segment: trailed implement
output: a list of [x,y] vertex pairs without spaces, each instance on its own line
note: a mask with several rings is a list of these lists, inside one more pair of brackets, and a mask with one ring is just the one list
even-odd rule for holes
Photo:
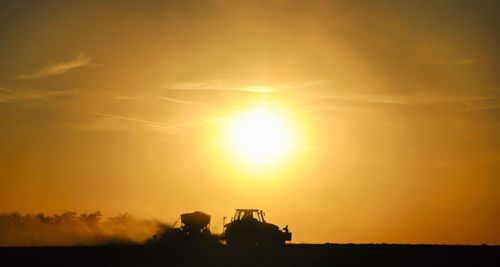
[[210,234],[210,222],[211,218],[208,214],[198,211],[191,213],[187,213],[181,214],[180,218],[181,222],[181,227],[178,229],[185,234],[189,235]]

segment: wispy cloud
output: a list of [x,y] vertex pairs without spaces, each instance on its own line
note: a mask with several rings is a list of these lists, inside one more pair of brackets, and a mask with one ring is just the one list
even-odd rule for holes
[[500,98],[481,98],[483,99],[478,99],[475,101],[468,101],[464,103],[466,106],[465,110],[468,111],[476,111],[489,110],[500,109]]
[[239,84],[231,83],[218,80],[213,81],[192,82],[178,83],[167,83],[160,86],[170,90],[213,90],[236,91],[242,91],[260,93],[269,93],[275,90],[266,86],[260,86]]
[[458,64],[470,64],[475,62],[475,59],[473,58],[468,58],[470,59],[459,60],[454,63]]
[[13,96],[12,95],[12,90],[0,87],[0,103],[7,103],[11,102]]
[[41,69],[31,74],[23,74],[16,76],[20,79],[37,79],[49,76],[59,75],[67,72],[73,69],[87,65],[93,60],[82,52],[81,52],[76,59],[70,61],[52,64]]
[[304,89],[321,86],[336,81],[334,80],[321,80],[297,81],[275,84],[263,84],[259,85],[242,82],[241,83],[237,83],[219,80],[211,80],[207,81],[186,82],[174,83],[166,83],[161,85],[162,88],[173,90],[209,90],[234,91],[258,93],[271,93],[276,91],[294,89]]
[[275,87],[279,89],[296,89],[309,88],[314,87],[323,86],[327,84],[330,84],[337,81],[338,80],[310,80],[308,81],[295,82],[291,82],[284,84],[276,85]]
[[113,97],[114,100],[123,101],[131,101],[138,100],[138,97],[128,96],[120,95],[118,95]]
[[171,133],[171,131],[181,128],[195,126],[214,122],[224,120],[224,118],[214,118],[202,120],[179,123],[170,124],[162,122],[157,121],[147,120],[119,115],[105,113],[97,112],[93,112],[94,115],[102,116],[115,119],[128,121],[138,123],[153,130]]
[[331,94],[331,95],[308,93],[301,93],[305,96],[322,99],[326,99],[335,101],[368,103],[377,104],[400,105],[420,105],[443,104],[447,103],[450,104],[464,104],[466,110],[474,110],[495,109],[500,107],[500,98],[495,96],[479,96],[457,95],[395,95],[373,94],[357,94],[337,95]]
[[207,105],[207,104],[203,102],[191,101],[181,100],[174,98],[166,97],[162,96],[158,96],[159,99],[164,100],[168,102],[180,104],[197,105]]
[[124,116],[106,113],[96,112],[91,113],[95,115],[102,116],[112,118],[129,121],[145,124],[162,125],[164,125],[164,123],[162,122],[147,120]]
[[198,121],[194,121],[182,123],[172,124],[163,126],[159,125],[150,125],[146,124],[146,126],[159,131],[162,131],[171,133],[171,130],[176,130],[174,129],[189,127],[201,125],[215,122],[225,120],[224,118],[210,118],[212,119],[207,119]]
[[330,95],[310,93],[303,93],[303,95],[316,98],[333,100],[344,101],[360,102],[369,103],[394,104],[404,104],[409,103],[410,98],[403,96],[386,95],[366,94],[358,94],[340,95],[336,95],[332,94]]
[[25,99],[26,98],[31,99],[45,99],[56,96],[66,95],[70,95],[74,94],[78,92],[77,90],[46,90],[40,92],[26,95]]
[[79,91],[75,90],[42,90],[26,92],[26,91],[1,90],[0,90],[0,103],[13,103],[32,100],[47,100],[53,97],[76,94]]

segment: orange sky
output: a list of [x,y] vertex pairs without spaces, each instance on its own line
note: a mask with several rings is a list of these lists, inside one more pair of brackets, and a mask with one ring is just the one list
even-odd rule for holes
[[[221,231],[222,216],[231,216],[236,208],[258,208],[266,210],[268,220],[281,226],[288,224],[295,242],[348,242],[500,244],[500,68],[499,1],[371,1],[144,1],[14,1],[2,1],[0,7],[0,212],[102,211],[106,216],[122,212],[174,222],[181,212],[201,210],[213,215],[213,230]],[[247,164],[229,150],[225,130],[236,115],[262,108],[279,115],[293,139],[284,158],[262,165]]]

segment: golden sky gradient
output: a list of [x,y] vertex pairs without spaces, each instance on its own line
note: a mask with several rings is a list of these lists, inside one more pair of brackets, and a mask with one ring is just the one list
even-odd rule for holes
[[[258,208],[266,210],[268,220],[283,227],[288,223],[294,242],[348,242],[500,244],[500,28],[499,1],[393,1],[42,1],[1,1],[0,6],[0,212],[102,211],[106,215],[121,212],[173,222],[183,212],[202,210],[212,215],[212,230],[221,231],[222,216],[231,216],[236,208]],[[250,153],[253,160],[242,158],[234,132],[246,132],[257,118],[264,118],[264,144],[282,149],[270,160],[259,151]]]

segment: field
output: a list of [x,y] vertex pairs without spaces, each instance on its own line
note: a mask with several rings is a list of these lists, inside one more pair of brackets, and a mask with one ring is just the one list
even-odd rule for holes
[[273,248],[263,248],[237,249],[225,246],[192,246],[188,247],[174,246],[148,246],[126,245],[90,246],[58,247],[8,247],[0,248],[0,266],[153,266],[500,266],[500,246],[425,245],[397,245],[375,244],[290,244],[283,247]]

